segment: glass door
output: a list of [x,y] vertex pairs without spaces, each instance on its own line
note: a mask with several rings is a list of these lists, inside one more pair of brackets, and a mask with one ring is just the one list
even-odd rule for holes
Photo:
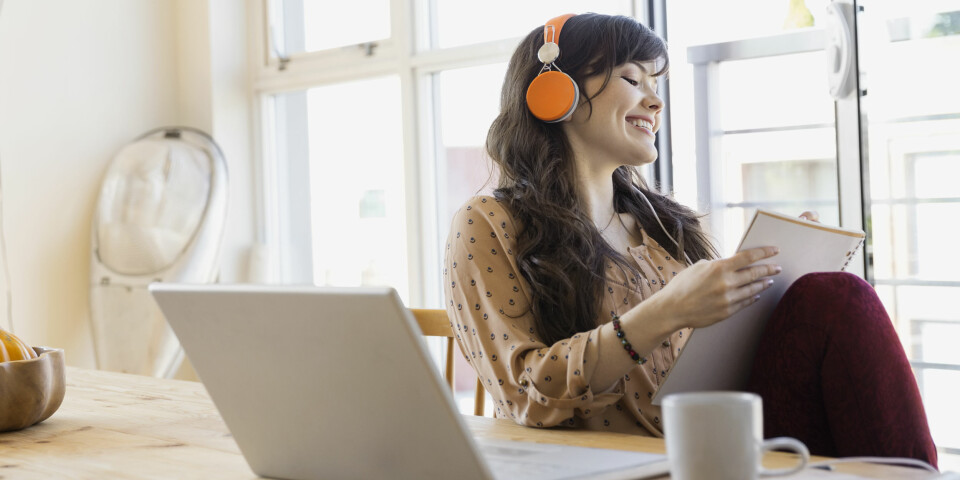
[[960,257],[954,255],[960,205],[960,97],[955,92],[956,79],[954,61],[960,54],[960,1],[922,0],[908,3],[870,0],[860,0],[857,20],[861,95],[860,105],[864,128],[866,213],[870,233],[867,244],[869,256],[868,273],[897,328],[917,376],[935,442],[941,454],[941,470],[960,470],[960,414],[955,410],[960,401],[960,351],[955,347],[960,338],[960,309],[953,300],[960,296]]
[[911,3],[882,0],[759,0],[667,2],[652,2],[665,13],[666,23],[656,26],[671,47],[670,90],[672,189],[677,199],[709,215],[707,221],[722,253],[730,254],[754,208],[767,208],[795,215],[806,209],[819,209],[823,222],[864,229],[869,237],[863,253],[850,270],[873,283],[898,331],[916,374],[943,470],[960,470],[960,417],[955,408],[960,402],[960,348],[960,310],[952,300],[960,295],[960,260],[954,253],[960,202],[960,96],[955,94],[954,60],[960,55],[960,0],[919,0]]

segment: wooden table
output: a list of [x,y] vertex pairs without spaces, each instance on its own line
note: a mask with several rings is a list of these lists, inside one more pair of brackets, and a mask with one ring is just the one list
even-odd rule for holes
[[[67,395],[58,412],[45,422],[18,432],[0,433],[0,479],[96,478],[216,478],[249,479],[258,478],[248,467],[201,383],[162,379],[74,368],[67,368]],[[662,440],[631,435],[594,432],[536,429],[519,426],[509,421],[469,416],[466,421],[478,436],[664,453]],[[929,479],[933,474],[915,469],[859,464],[839,466],[838,471],[874,478],[895,479]],[[767,454],[764,462],[771,466],[791,465],[793,461],[788,454]]]

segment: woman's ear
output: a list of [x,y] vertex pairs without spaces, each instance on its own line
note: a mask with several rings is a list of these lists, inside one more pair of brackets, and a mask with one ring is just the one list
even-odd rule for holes
[[588,99],[582,94],[581,94],[578,101],[576,106],[569,116],[561,121],[564,122],[568,122],[574,119],[574,117],[585,114],[585,112],[589,113],[590,103]]

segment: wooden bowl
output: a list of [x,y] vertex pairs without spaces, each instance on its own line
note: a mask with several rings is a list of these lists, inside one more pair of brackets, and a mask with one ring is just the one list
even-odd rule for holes
[[33,347],[39,357],[27,360],[0,362],[0,432],[18,430],[31,426],[50,417],[61,405],[65,392],[64,350],[45,347]]

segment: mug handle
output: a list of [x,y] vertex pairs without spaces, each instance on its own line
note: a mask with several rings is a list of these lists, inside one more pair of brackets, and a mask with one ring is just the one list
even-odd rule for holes
[[808,449],[803,443],[796,439],[788,437],[779,437],[771,439],[762,442],[761,449],[764,452],[776,449],[784,449],[792,451],[799,455],[799,461],[797,465],[791,468],[773,469],[767,469],[761,468],[759,472],[761,476],[782,476],[794,474],[805,468],[809,460],[810,455]]

